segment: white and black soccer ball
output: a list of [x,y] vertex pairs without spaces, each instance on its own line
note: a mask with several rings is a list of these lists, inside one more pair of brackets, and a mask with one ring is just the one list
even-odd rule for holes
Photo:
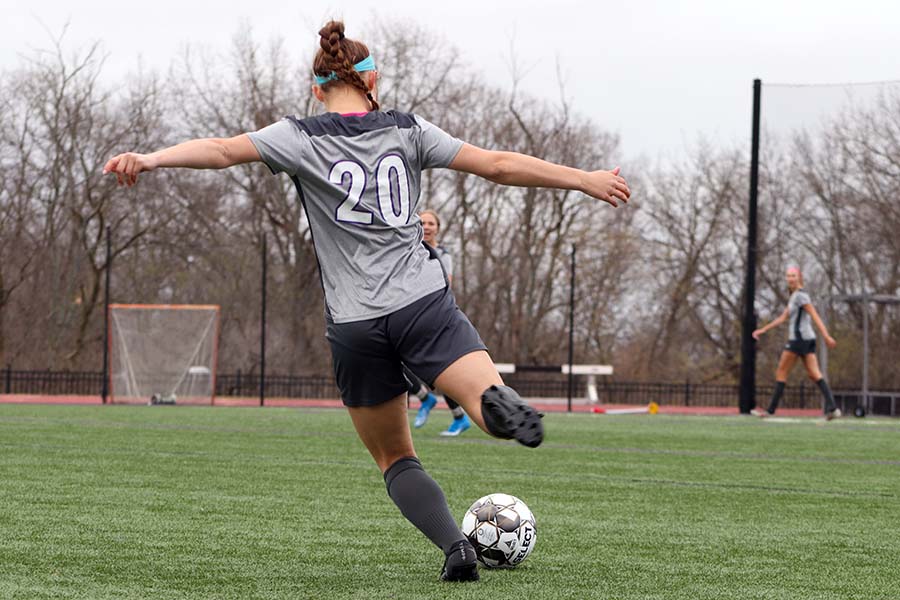
[[534,515],[524,502],[510,494],[496,493],[485,496],[474,502],[464,515],[462,522],[462,532],[474,546],[478,559],[484,566],[494,568],[511,568],[519,564],[527,558],[533,550],[536,540],[536,529]]

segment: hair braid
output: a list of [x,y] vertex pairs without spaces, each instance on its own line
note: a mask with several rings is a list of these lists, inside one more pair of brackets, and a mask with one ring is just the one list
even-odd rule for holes
[[[340,21],[330,21],[319,31],[320,39],[320,50],[317,54],[314,63],[314,72],[322,77],[334,72],[338,80],[357,89],[365,95],[374,110],[379,110],[380,107],[359,72],[355,71],[354,64],[369,56],[369,50],[363,43],[346,38],[344,34],[344,24]],[[331,85],[334,81],[326,83],[323,87]]]

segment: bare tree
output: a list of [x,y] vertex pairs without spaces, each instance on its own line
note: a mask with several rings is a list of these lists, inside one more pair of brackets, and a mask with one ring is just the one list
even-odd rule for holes
[[[29,235],[33,240],[33,256],[41,259],[28,278],[29,301],[20,308],[29,328],[18,335],[20,342],[41,350],[68,367],[77,367],[88,344],[98,350],[102,275],[105,269],[104,232],[108,225],[117,236],[116,255],[124,251],[161,219],[152,202],[137,198],[137,194],[115,195],[113,182],[102,179],[101,169],[112,148],[145,137],[159,126],[158,84],[152,79],[132,81],[126,89],[126,97],[118,98],[97,83],[103,60],[96,45],[66,58],[60,37],[51,51],[36,53],[21,70],[7,75],[8,111],[2,142],[7,152],[18,152],[12,206],[26,207],[30,214]],[[147,217],[143,228],[125,230],[124,222],[136,213]]]

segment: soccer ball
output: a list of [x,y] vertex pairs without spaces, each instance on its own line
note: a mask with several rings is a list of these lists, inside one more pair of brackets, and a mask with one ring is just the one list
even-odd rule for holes
[[497,568],[511,568],[519,564],[527,558],[533,550],[536,540],[535,518],[526,504],[514,496],[501,493],[496,493],[479,498],[465,513],[462,523],[462,532],[474,546],[478,560],[486,567]]

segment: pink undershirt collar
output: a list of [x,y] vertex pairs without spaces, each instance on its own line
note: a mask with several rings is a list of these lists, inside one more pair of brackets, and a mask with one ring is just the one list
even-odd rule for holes
[[338,114],[342,117],[359,117],[364,116],[368,114],[368,112],[353,112],[351,113],[340,113]]

